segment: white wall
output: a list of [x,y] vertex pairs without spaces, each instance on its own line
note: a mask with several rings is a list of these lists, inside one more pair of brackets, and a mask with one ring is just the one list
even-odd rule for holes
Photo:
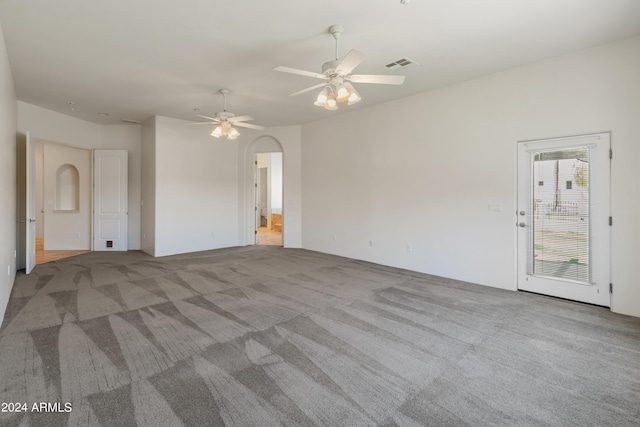
[[266,197],[269,219],[272,213],[282,214],[282,194],[283,190],[282,185],[283,172],[282,167],[282,159],[283,157],[281,152],[274,153],[257,153],[257,168],[267,168],[267,187],[268,189]]
[[181,120],[157,116],[155,122],[155,255],[160,256],[233,246],[238,244],[238,210],[237,141],[213,138],[202,126],[188,126],[190,122]]
[[2,30],[0,26],[0,319],[3,319],[15,277],[16,267],[15,251],[16,245],[16,160],[17,113],[16,96]]
[[[88,150],[48,143],[44,143],[43,164],[43,172],[44,184],[43,188],[44,212],[44,250],[91,250],[92,170],[92,153]],[[57,172],[60,167],[67,164],[75,167],[79,175],[79,205],[77,211],[63,211],[58,209],[57,178]]]
[[156,187],[155,176],[156,178],[155,134],[156,118],[152,117],[142,124],[141,135],[141,192],[140,196],[141,216],[141,250],[155,257],[155,217]]
[[301,209],[302,191],[301,183],[302,165],[302,143],[301,126],[270,127],[263,131],[254,131],[244,130],[238,141],[238,192],[240,196],[238,200],[238,210],[240,214],[238,228],[238,245],[249,245],[255,243],[254,180],[254,163],[256,152],[274,152],[283,151],[283,241],[284,247],[299,248],[302,244],[302,213]]
[[[640,193],[637,189],[637,163],[640,151],[640,36],[489,76],[392,102],[336,116],[302,126],[303,247],[501,288],[516,289],[516,142],[524,140],[611,131],[614,156],[612,163],[612,279],[614,286],[612,309],[617,312],[640,316],[640,290],[635,269],[640,261],[640,227],[637,214],[640,210]],[[488,203],[500,203],[502,212],[488,212]],[[412,244],[413,252],[407,252],[407,244]]]
[[254,211],[253,174],[256,149],[266,138],[284,151],[284,194],[285,225],[284,244],[288,247],[300,247],[301,242],[300,179],[301,167],[300,126],[269,128],[265,133],[243,129],[239,138],[233,141],[212,138],[204,127],[189,126],[190,122],[157,116],[142,125],[142,141],[143,159],[142,163],[143,251],[156,256],[161,256],[240,245],[253,244]]
[[129,209],[128,222],[128,246],[130,250],[140,249],[140,201],[141,129],[140,125],[101,125],[85,121],[22,102],[18,102],[18,131],[22,133],[30,131],[33,141],[39,140],[91,150],[96,149],[125,149],[129,151],[128,168],[129,187],[128,192]]
[[260,168],[269,168],[271,162],[270,157],[271,153],[257,153],[257,167]]
[[282,213],[282,192],[283,165],[282,160],[283,158],[282,153],[270,153],[270,205],[272,213]]
[[[258,170],[257,173],[260,174],[257,178],[258,178],[259,199],[261,213],[260,211],[259,216],[264,214],[267,219],[267,227],[270,228],[271,224],[271,216],[272,212],[271,209],[272,205],[271,198],[271,194],[272,190],[271,185],[271,155],[274,153],[256,153],[257,161],[256,166]],[[265,169],[264,176],[262,176],[262,170]]]
[[35,184],[36,222],[36,238],[44,239],[44,175],[43,177],[44,169],[44,141],[38,141],[35,145],[35,170],[36,180]]

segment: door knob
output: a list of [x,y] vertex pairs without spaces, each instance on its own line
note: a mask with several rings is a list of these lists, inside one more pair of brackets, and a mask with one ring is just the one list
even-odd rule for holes
[[524,227],[527,225],[523,222],[521,222],[517,225],[520,227]]
[[521,211],[518,213],[522,216],[524,216],[526,214],[525,211]]

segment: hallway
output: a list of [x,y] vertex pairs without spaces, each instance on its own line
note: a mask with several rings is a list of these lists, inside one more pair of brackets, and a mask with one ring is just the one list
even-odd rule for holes
[[38,238],[36,241],[36,265],[37,265],[62,259],[90,252],[85,250],[44,250],[44,239]]
[[283,235],[281,231],[270,230],[266,227],[260,227],[257,234],[256,239],[256,245],[283,246]]

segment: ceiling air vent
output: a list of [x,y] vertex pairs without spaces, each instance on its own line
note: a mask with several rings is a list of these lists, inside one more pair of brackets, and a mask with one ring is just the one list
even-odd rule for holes
[[138,121],[126,119],[124,119],[123,118],[122,123],[133,124],[140,124],[140,122]]
[[400,59],[385,65],[386,69],[396,69],[401,67],[405,67],[412,64],[417,64],[416,62],[408,58],[402,58]]

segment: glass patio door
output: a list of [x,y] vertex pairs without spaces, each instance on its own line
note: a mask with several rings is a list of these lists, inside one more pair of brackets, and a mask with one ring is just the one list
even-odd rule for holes
[[610,307],[609,280],[610,247],[609,236],[609,215],[610,137],[607,133],[564,138],[522,142],[518,144],[518,205],[516,225],[518,229],[518,289]]

